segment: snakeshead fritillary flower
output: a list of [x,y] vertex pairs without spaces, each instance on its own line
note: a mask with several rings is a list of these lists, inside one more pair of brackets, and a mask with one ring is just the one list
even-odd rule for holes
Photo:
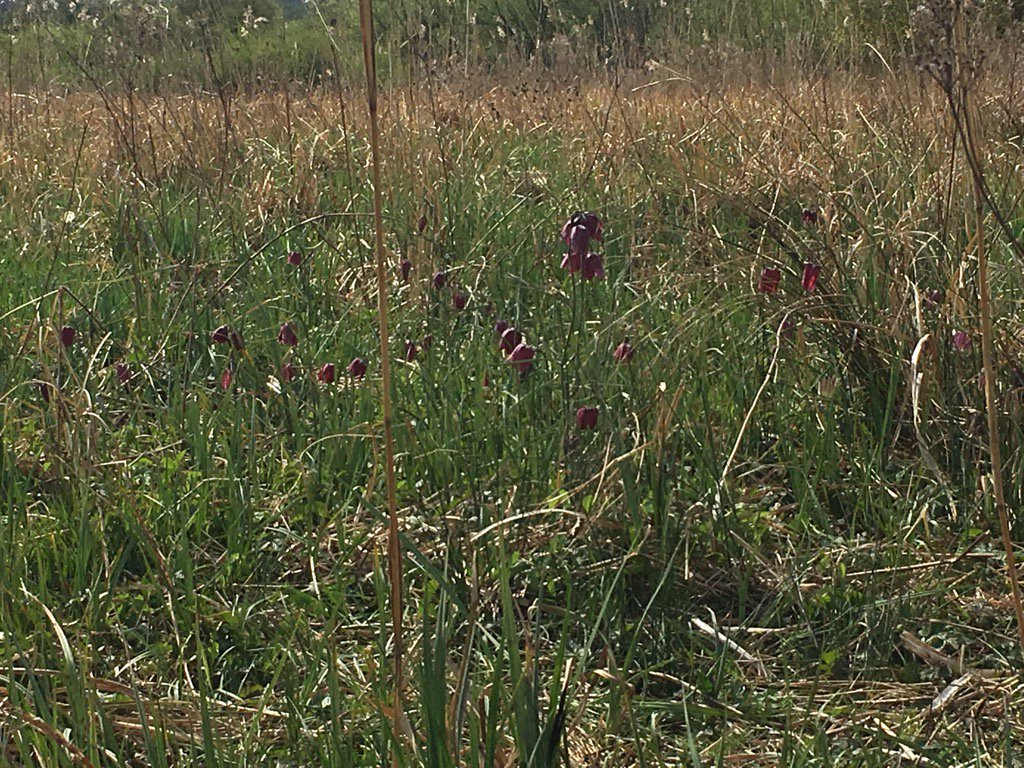
[[530,372],[535,352],[533,348],[524,342],[520,342],[515,348],[509,356],[509,360],[514,364],[522,377]]
[[405,360],[409,362],[415,361],[418,355],[418,348],[416,342],[411,340],[407,340],[405,346]]
[[297,267],[301,265],[302,261],[302,257],[300,251],[290,251],[287,257],[287,260],[289,265]]
[[501,336],[499,343],[499,348],[506,354],[510,354],[522,343],[522,336],[514,327],[507,327]]
[[334,383],[335,375],[335,365],[332,363],[324,363],[317,372],[317,376],[320,381],[326,384]]
[[805,291],[811,292],[815,290],[820,274],[822,268],[821,265],[811,262],[806,262],[803,267],[802,285]]
[[229,342],[231,330],[228,325],[222,325],[213,331],[211,335],[211,342],[215,344],[225,344]]
[[357,357],[352,360],[347,368],[348,373],[355,379],[359,380],[364,378],[367,370],[367,363],[361,358]]
[[584,257],[581,272],[582,280],[600,279],[604,279],[605,275],[603,264],[603,257],[599,254],[593,253],[589,253]]
[[971,337],[964,331],[958,330],[953,333],[952,340],[953,345],[956,350],[962,352],[970,350],[973,343]]
[[60,329],[59,334],[61,344],[66,348],[72,346],[76,338],[77,334],[76,330],[73,327],[65,325]]
[[283,323],[280,327],[277,339],[280,343],[289,346],[293,346],[297,345],[298,339],[294,329],[291,323]]
[[465,309],[468,299],[464,293],[460,292],[453,293],[452,299],[454,308],[458,311],[461,311]]
[[401,276],[403,281],[408,281],[413,266],[411,261],[407,259],[403,259],[400,264],[400,270]]
[[779,269],[770,267],[766,267],[762,269],[758,283],[758,292],[769,294],[774,294],[777,290],[779,286],[781,278],[781,273]]
[[287,383],[291,382],[295,378],[296,372],[293,364],[289,362],[282,365],[280,371],[280,377],[283,382]]
[[598,415],[598,408],[594,407],[580,407],[576,413],[576,424],[578,429],[583,430],[595,430],[597,425]]
[[[573,230],[577,227],[583,227],[589,242],[590,238],[603,242],[602,223],[598,216],[592,212],[578,211],[573,214],[563,226],[560,233],[563,240],[572,250],[572,240]],[[583,249],[576,252],[585,254],[587,244],[583,244]],[[577,238],[581,238],[583,233],[577,233]]]
[[623,364],[628,363],[632,360],[635,350],[627,341],[624,341],[617,346],[613,353],[613,357],[617,363]]
[[434,289],[441,290],[447,284],[447,274],[443,271],[438,271],[433,275],[432,282]]

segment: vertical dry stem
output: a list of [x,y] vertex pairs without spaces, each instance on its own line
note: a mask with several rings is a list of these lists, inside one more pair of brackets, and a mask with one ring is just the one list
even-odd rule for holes
[[403,680],[402,657],[402,557],[397,510],[392,422],[388,316],[387,269],[384,251],[379,154],[379,136],[372,0],[360,0],[360,18],[367,86],[368,105],[371,130],[372,169],[374,197],[375,250],[378,288],[378,318],[382,379],[382,405],[384,429],[388,516],[389,520],[388,555],[391,612],[393,635],[393,721],[398,729],[403,719],[401,693]]
[[[969,86],[965,82],[960,84],[964,132],[965,151],[971,161],[974,199],[975,227],[974,237],[978,267],[978,284],[981,321],[983,370],[993,493],[1005,554],[1006,566],[1022,652],[1024,652],[1024,611],[1002,479],[1002,464],[998,425],[993,352],[993,338],[990,293],[988,279],[987,253],[985,245],[985,191],[982,185],[980,155],[977,151],[977,118],[975,114]],[[961,11],[958,15],[954,27],[957,39],[956,48],[958,63],[969,54],[965,45],[965,22]]]

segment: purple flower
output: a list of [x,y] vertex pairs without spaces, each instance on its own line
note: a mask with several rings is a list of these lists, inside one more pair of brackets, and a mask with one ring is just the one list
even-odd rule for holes
[[222,325],[214,330],[211,335],[211,342],[215,344],[225,344],[229,342],[231,330],[228,325]]
[[461,311],[465,309],[467,301],[467,296],[461,292],[457,292],[453,294],[452,300],[455,310]]
[[292,381],[295,377],[296,373],[295,369],[292,363],[289,362],[282,365],[280,371],[280,377],[283,382],[288,383]]
[[231,368],[229,367],[224,369],[219,381],[220,388],[224,391],[227,391],[230,387],[232,382],[233,376]]
[[59,334],[61,344],[66,348],[72,346],[76,338],[77,334],[76,330],[73,327],[65,325],[60,329]]
[[131,380],[132,376],[129,366],[122,362],[118,362],[115,367],[117,377],[122,386],[127,386]]
[[412,340],[407,340],[405,346],[405,360],[409,362],[416,360],[418,353],[418,348],[416,342]]
[[[583,227],[589,240],[591,238],[603,243],[602,230],[603,226],[601,221],[597,215],[591,212],[575,212],[563,226],[561,230],[561,236],[564,242],[569,246],[572,252],[572,241],[573,229],[577,227]],[[581,254],[587,252],[585,243],[583,249],[576,252]],[[581,234],[577,233],[577,237],[581,237]]]
[[774,294],[777,290],[779,286],[781,278],[781,272],[778,268],[768,267],[763,268],[759,278],[757,290],[762,293],[769,294]]
[[939,305],[941,305],[944,300],[944,294],[942,290],[937,288],[926,291],[924,299],[925,308],[931,310],[937,309]]
[[595,430],[597,425],[598,411],[598,407],[580,407],[576,413],[576,425],[579,430]]
[[447,274],[443,271],[438,271],[433,275],[432,282],[434,289],[441,290],[447,284]]
[[500,319],[496,321],[494,327],[494,331],[496,335],[500,338],[509,327],[509,324],[504,320]]
[[973,343],[971,337],[964,331],[958,330],[953,333],[952,339],[953,347],[958,351],[962,352],[970,350]]
[[289,346],[296,346],[298,339],[292,324],[286,322],[281,325],[278,333],[277,340],[282,344]]
[[301,265],[302,261],[302,257],[300,251],[290,251],[287,257],[287,262],[292,266],[297,267]]
[[571,228],[568,239],[569,253],[578,256],[588,253],[591,236],[590,230],[581,225],[576,225]]
[[327,362],[323,364],[319,369],[317,373],[317,378],[322,382],[326,384],[334,383],[335,375],[335,364]]
[[518,370],[521,375],[525,376],[532,369],[532,363],[535,353],[534,349],[524,342],[520,342],[509,355],[509,359]]
[[623,364],[628,363],[632,360],[635,352],[634,348],[626,341],[624,341],[617,346],[613,353],[613,357],[617,363]]
[[803,267],[802,285],[805,291],[811,292],[815,290],[822,269],[821,265],[811,262],[806,262]]
[[568,271],[571,276],[582,269],[584,254],[575,254],[570,252],[565,254],[561,264],[561,268]]
[[364,378],[367,371],[367,364],[362,358],[356,357],[350,363],[347,368],[348,373],[355,379],[359,380]]
[[801,218],[804,223],[812,225],[817,225],[819,218],[819,213],[817,208],[804,208],[801,214]]
[[583,260],[581,274],[583,280],[600,279],[604,279],[605,275],[602,255],[594,253],[588,253]]
[[400,271],[403,281],[408,281],[411,271],[413,266],[411,261],[407,259],[403,259],[400,263]]
[[506,354],[512,354],[515,349],[522,343],[522,335],[514,328],[509,325],[501,335],[499,343],[499,348]]
[[417,228],[420,233],[424,231],[427,225],[428,221],[426,215],[421,215],[417,223]]

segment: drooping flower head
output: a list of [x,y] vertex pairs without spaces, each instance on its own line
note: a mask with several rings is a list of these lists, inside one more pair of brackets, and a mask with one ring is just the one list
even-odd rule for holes
[[[574,212],[561,229],[561,236],[566,245],[570,246],[570,252],[585,253],[591,238],[603,243],[603,226],[599,217],[592,212],[584,211]],[[573,249],[573,235],[576,227],[581,227],[582,231],[575,233],[577,246],[582,244],[582,248]],[[587,241],[582,241],[585,236]]]
[[953,347],[958,351],[962,352],[970,350],[973,344],[972,340],[968,333],[962,330],[958,330],[953,333],[952,339]]
[[435,290],[441,290],[447,284],[447,274],[443,270],[435,272],[431,282]]
[[925,308],[931,310],[937,309],[941,305],[944,300],[944,292],[940,289],[934,288],[929,290],[925,293],[924,302]]
[[222,325],[214,330],[211,334],[211,342],[215,344],[225,344],[229,342],[231,330],[228,325]]
[[[563,226],[561,232],[561,237],[568,247],[568,251],[563,260],[561,266],[572,274],[582,270],[586,274],[588,267],[590,240],[603,241],[602,224],[599,218],[591,212],[575,212]],[[591,277],[594,277],[594,265],[590,266]]]
[[819,213],[817,208],[808,207],[803,209],[801,214],[801,218],[804,223],[811,225],[816,225],[819,220]]
[[115,369],[117,377],[122,386],[127,386],[131,380],[132,374],[128,365],[122,362],[116,364]]
[[76,338],[77,334],[75,328],[65,325],[60,329],[59,334],[61,344],[66,348],[71,347]]
[[230,387],[232,382],[233,376],[230,366],[223,371],[219,381],[219,384],[222,391],[227,391]]
[[409,362],[415,361],[418,356],[418,347],[415,341],[411,340],[407,340],[405,344],[405,360]]
[[815,290],[822,269],[821,265],[811,262],[805,262],[803,268],[802,285],[805,291],[811,292]]
[[322,382],[326,384],[334,383],[335,375],[335,365],[329,362],[323,364],[319,369],[317,373],[317,378]]
[[763,268],[758,281],[758,292],[768,294],[774,294],[777,290],[779,286],[781,278],[781,272],[778,268],[770,267]]
[[281,325],[278,333],[277,340],[282,344],[289,346],[293,346],[297,345],[298,339],[294,329],[291,323],[286,322]]
[[280,377],[283,382],[288,383],[292,381],[295,377],[296,373],[293,363],[288,362],[283,364],[280,370]]
[[583,280],[600,279],[604,279],[605,275],[603,264],[603,258],[600,254],[594,253],[588,253],[583,259],[581,271],[581,276]]
[[622,364],[629,363],[633,358],[635,351],[628,341],[624,341],[617,346],[613,353],[613,357],[617,363]]
[[290,251],[287,257],[287,260],[289,265],[297,267],[301,265],[302,261],[302,254],[298,251]]
[[403,281],[408,281],[413,266],[411,261],[407,259],[403,259],[400,263],[400,273]]
[[465,309],[468,299],[465,293],[459,292],[455,292],[452,297],[453,306],[457,311],[461,311]]
[[580,407],[576,413],[576,425],[579,430],[595,430],[597,425],[598,415],[598,407]]
[[510,326],[502,332],[498,347],[506,354],[510,354],[522,343],[522,334],[514,328]]
[[532,361],[535,355],[535,350],[524,342],[520,342],[509,355],[509,359],[517,369],[522,377],[528,374],[532,368]]
[[354,378],[358,380],[364,378],[367,370],[367,364],[362,358],[356,357],[350,363],[347,368],[348,373]]

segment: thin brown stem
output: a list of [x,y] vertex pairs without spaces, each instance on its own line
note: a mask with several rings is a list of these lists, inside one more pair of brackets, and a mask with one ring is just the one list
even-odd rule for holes
[[[978,284],[981,321],[983,370],[993,493],[1005,554],[1006,566],[1022,652],[1024,652],[1024,610],[1003,486],[1001,453],[996,398],[991,299],[988,278],[987,252],[985,245],[985,211],[987,200],[980,155],[977,151],[977,124],[969,86],[965,84],[960,87],[963,123],[961,136],[972,173],[975,222],[975,249],[978,265]],[[956,28],[960,44],[957,49],[957,59],[966,54],[963,44],[965,37],[963,16],[958,14]]]
[[[360,20],[364,54],[371,133],[372,170],[374,197],[375,249],[378,287],[378,318],[382,379],[382,406],[384,430],[388,518],[389,522],[388,555],[391,613],[393,636],[393,721],[399,732],[403,718],[401,693],[403,678],[402,655],[402,556],[397,509],[392,418],[388,320],[387,270],[383,237],[381,177],[379,158],[380,132],[379,134],[372,0],[360,0]],[[397,750],[394,761],[397,766]]]

